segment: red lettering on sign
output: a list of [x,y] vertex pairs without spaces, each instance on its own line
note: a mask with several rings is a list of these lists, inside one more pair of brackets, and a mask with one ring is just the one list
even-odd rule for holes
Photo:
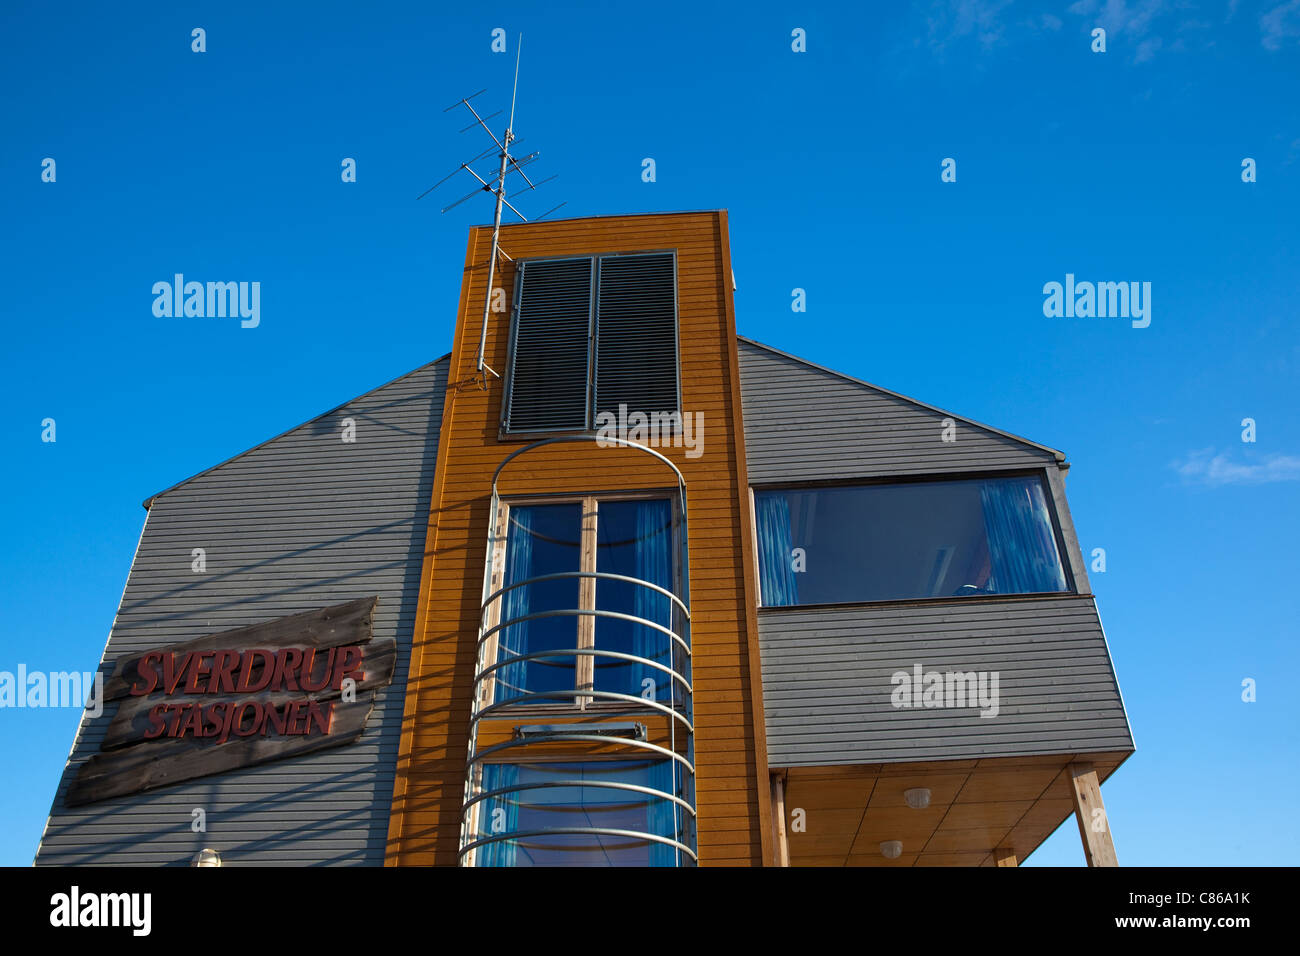
[[145,731],[143,735],[144,739],[154,739],[161,735],[165,727],[165,723],[163,715],[168,709],[170,705],[164,703],[160,703],[151,708],[148,713],[148,717],[150,725]]
[[208,737],[217,736],[221,731],[226,702],[218,702],[202,707],[205,730],[201,736]]
[[334,668],[334,678],[330,686],[336,690],[341,690],[344,679],[351,677],[359,684],[363,679],[364,675],[360,667],[363,657],[362,649],[357,646],[348,646],[340,649]]
[[218,739],[218,743],[223,743],[229,738],[233,718],[236,711],[236,707],[233,703],[220,705],[225,707],[220,733]]
[[[269,685],[274,672],[275,657],[270,651],[263,649],[254,649],[243,653],[241,664],[241,672],[237,689],[239,693],[249,693],[261,691]],[[253,681],[253,663],[258,660],[262,663],[261,672],[257,680]]]
[[[251,736],[259,731],[261,724],[261,708],[259,703],[255,701],[246,701],[239,704],[236,709],[237,713],[233,722],[235,734],[241,737]],[[250,708],[252,712],[252,724],[246,728],[244,724],[245,716]]]
[[185,687],[186,693],[195,694],[203,692],[199,683],[201,679],[209,676],[209,672],[205,665],[205,661],[210,660],[214,653],[210,651],[200,651],[193,655],[192,664]]
[[166,653],[163,657],[163,690],[169,695],[174,694],[179,686],[192,657],[194,652],[185,652],[178,667],[175,653]]
[[235,688],[235,676],[240,660],[240,655],[237,651],[229,650],[217,650],[214,655],[211,677],[207,689],[207,693],[233,693]]
[[177,737],[185,737],[187,733],[191,736],[199,737],[203,736],[203,723],[201,706],[197,704],[189,704],[184,707],[185,717]]
[[[135,661],[129,693],[135,697],[155,693],[194,695],[217,694],[244,695],[243,699],[221,700],[207,705],[198,700],[159,703],[147,711],[143,740],[162,737],[214,739],[221,744],[233,737],[329,735],[331,731],[335,701],[320,701],[306,696],[343,688],[344,680],[364,681],[365,650],[359,645],[329,648],[234,649],[146,652]],[[301,699],[275,702],[266,699],[267,693],[300,693]]]
[[286,733],[286,720],[285,711],[268,704],[265,709],[264,735],[269,735],[273,728],[276,735],[282,735]]
[[302,651],[294,648],[287,648],[278,651],[275,656],[275,671],[270,690],[290,690],[295,691],[299,690],[297,679],[292,670],[299,665],[302,657]]
[[313,722],[317,725],[321,734],[328,734],[332,718],[333,702],[328,702],[323,709],[319,702],[313,700],[308,702],[307,725],[306,733],[310,735]]
[[305,732],[300,721],[304,717],[305,706],[302,701],[295,701],[286,707],[288,714],[288,725],[287,734],[292,735],[301,735]]
[[[304,653],[304,661],[301,669],[300,684],[303,691],[313,693],[322,691],[330,685],[335,657],[335,649],[331,648],[324,656],[316,648],[309,648]],[[317,667],[322,658],[325,662],[325,667]]]
[[171,715],[168,725],[167,734],[168,737],[176,737],[180,718],[184,710],[183,705],[170,705],[167,709]]
[[138,684],[133,681],[129,693],[134,696],[145,696],[152,692],[157,687],[159,676],[157,669],[157,663],[162,654],[157,651],[150,651],[142,656],[137,663],[136,667],[137,677],[143,680],[143,684]]

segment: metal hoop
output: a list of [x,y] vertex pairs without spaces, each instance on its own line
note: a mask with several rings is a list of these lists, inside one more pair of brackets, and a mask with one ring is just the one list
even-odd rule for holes
[[[462,864],[479,847],[504,841],[561,834],[621,836],[670,846],[696,864],[699,860],[694,848],[676,839],[634,830],[597,827],[560,827],[520,831],[477,838],[470,828],[473,817],[484,799],[521,790],[577,784],[565,781],[502,788],[474,794],[474,775],[488,757],[518,748],[556,741],[610,743],[611,737],[587,732],[589,724],[574,724],[574,732],[551,732],[543,739],[514,739],[480,750],[476,748],[479,722],[506,709],[533,701],[563,698],[618,701],[669,715],[669,749],[646,741],[618,738],[618,744],[671,760],[673,788],[684,797],[640,785],[598,780],[580,781],[583,786],[643,793],[672,802],[674,834],[686,833],[693,844],[693,825],[682,823],[682,812],[695,819],[694,795],[695,783],[692,707],[689,576],[686,524],[687,510],[686,481],[679,468],[666,456],[647,446],[623,439],[584,434],[545,438],[511,452],[495,467],[491,488],[491,526],[488,539],[489,557],[481,605],[476,668],[462,815],[462,833],[458,859]],[[493,558],[498,544],[496,524],[500,499],[497,485],[504,468],[513,460],[537,448],[557,443],[591,442],[645,452],[670,468],[677,480],[680,521],[674,525],[683,596],[649,581],[625,575],[594,571],[562,572],[536,576],[486,593],[492,579]],[[581,656],[639,663],[669,675],[672,692],[668,704],[617,692],[591,689],[529,692],[485,705],[479,699],[479,688],[510,663]],[[512,625],[539,618],[589,616],[628,621],[667,635],[669,655],[685,672],[635,654],[589,648],[537,651],[489,663],[483,657],[488,642]],[[685,634],[637,615],[599,609],[561,609],[524,614],[485,628],[492,607],[506,594],[531,583],[576,578],[622,581],[663,595],[683,616]],[[686,757],[677,752],[677,725],[685,731]],[[682,686],[679,706],[677,686]],[[676,660],[678,650],[685,658]]]

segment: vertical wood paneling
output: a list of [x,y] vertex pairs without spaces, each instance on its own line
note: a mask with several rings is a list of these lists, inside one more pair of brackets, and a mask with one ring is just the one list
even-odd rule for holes
[[[677,249],[682,412],[704,415],[703,455],[689,459],[684,448],[659,448],[687,477],[694,662],[699,853],[703,864],[760,864],[765,850],[768,793],[753,612],[751,543],[739,503],[746,494],[733,318],[723,212],[583,219],[502,227],[502,248],[513,259]],[[477,382],[475,373],[490,230],[475,228],[469,239],[430,513],[420,603],[389,834],[388,863],[450,865],[456,863],[476,641],[486,548],[491,477],[496,466],[522,443],[497,441],[504,384],[498,379]],[[675,487],[674,475],[647,455],[622,449],[601,449],[593,443],[545,447],[513,463],[502,475],[501,494],[572,493]],[[508,315],[493,313],[485,345],[486,363],[498,371],[507,367]],[[498,272],[508,302],[513,299],[513,265]]]

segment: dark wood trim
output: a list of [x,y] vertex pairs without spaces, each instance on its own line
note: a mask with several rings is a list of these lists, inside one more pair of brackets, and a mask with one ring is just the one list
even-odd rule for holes
[[754,752],[753,761],[758,803],[758,831],[761,853],[759,865],[778,861],[773,838],[771,792],[761,784],[768,774],[767,738],[757,614],[758,580],[756,553],[752,546],[755,536],[749,503],[750,483],[748,475],[733,292],[733,269],[730,256],[728,217],[726,211],[720,211],[717,216],[721,265],[717,279],[724,308],[724,337],[727,366],[727,385],[731,408],[737,490],[736,501],[739,515],[736,548],[742,564],[744,636],[747,662],[746,676],[749,692]]
[[805,604],[782,606],[764,606],[757,608],[761,616],[773,615],[783,612],[793,612],[814,610],[838,610],[940,606],[959,606],[1010,601],[1021,602],[1031,602],[1068,599],[1081,599],[1094,600],[1092,593],[1062,592],[1048,592],[936,597],[864,602]]
[[1049,466],[1028,466],[1017,464],[1006,468],[988,468],[946,472],[932,472],[811,480],[764,479],[752,483],[751,487],[755,492],[783,490],[812,490],[826,488],[949,482],[998,478],[1043,476]]

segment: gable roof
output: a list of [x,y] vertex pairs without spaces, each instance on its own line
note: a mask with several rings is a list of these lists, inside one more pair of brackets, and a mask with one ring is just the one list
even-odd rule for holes
[[[907,396],[818,364],[750,338],[737,334],[737,342],[765,351],[813,370],[868,389],[937,414],[969,425],[1054,456],[1062,468],[1068,468],[1065,453],[1059,450]],[[147,510],[156,498],[258,450],[276,440],[339,410],[428,367],[450,359],[450,352],[440,357],[348,400],[324,412],[279,433],[239,453],[172,484],[146,498],[141,504]]]
[[450,352],[441,357],[409,371],[356,396],[326,411],[281,432],[241,452],[170,485],[146,498],[141,504],[147,511],[155,499],[163,495],[244,457],[290,434],[363,399],[379,391],[433,366],[449,360]]
[[879,393],[937,414],[958,421],[1034,449],[1051,454],[1063,468],[1068,468],[1065,452],[960,415],[826,367],[749,338],[738,334],[737,341],[802,365],[808,368]]

